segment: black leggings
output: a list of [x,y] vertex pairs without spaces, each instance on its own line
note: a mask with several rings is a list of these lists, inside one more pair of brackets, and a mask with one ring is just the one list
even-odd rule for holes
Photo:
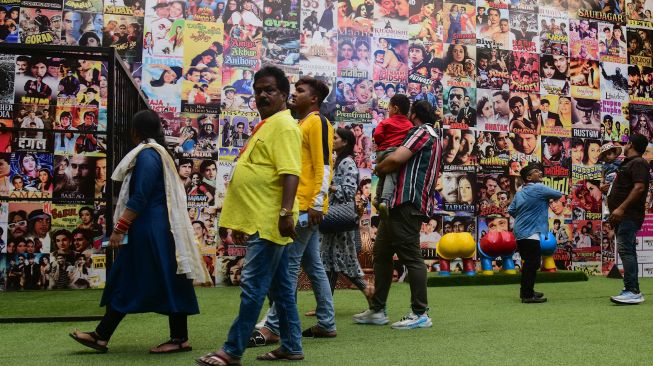
[[[107,310],[104,316],[98,325],[95,331],[101,340],[108,341],[111,337],[126,314],[114,310],[109,306],[107,306]],[[170,335],[170,339],[180,339],[184,341],[188,340],[187,315],[176,313],[167,315],[169,319]]]
[[352,282],[359,290],[364,291],[367,287],[367,283],[363,277],[351,277],[343,273],[332,271],[327,271],[327,275],[330,285],[332,293],[333,295],[337,283],[338,275],[342,274]]

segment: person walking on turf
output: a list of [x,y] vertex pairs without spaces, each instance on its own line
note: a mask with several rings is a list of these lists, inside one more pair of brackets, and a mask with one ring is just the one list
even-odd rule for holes
[[274,302],[279,321],[280,347],[256,358],[260,360],[303,360],[301,327],[296,302],[295,286],[289,272],[289,253],[288,246],[297,236],[295,231],[299,210],[296,194],[301,170],[302,135],[299,126],[286,106],[290,88],[289,82],[283,70],[273,66],[265,66],[254,75],[254,93],[256,104],[262,119],[255,127],[238,160],[226,193],[219,224],[220,230],[231,229],[234,242],[238,245],[248,245],[241,277],[241,300],[238,314],[228,333],[226,341],[220,349],[197,359],[197,363],[202,366],[239,365],[267,295]]
[[639,304],[645,300],[639,288],[638,276],[637,245],[636,235],[642,226],[646,210],[645,196],[649,189],[650,178],[649,171],[650,167],[648,162],[642,157],[648,146],[648,141],[646,137],[640,134],[632,134],[624,148],[625,159],[619,167],[611,189],[608,184],[601,187],[604,192],[609,191],[607,198],[608,202],[608,208],[610,212],[609,221],[614,225],[617,250],[622,260],[624,272],[624,288],[619,295],[610,297],[612,302],[618,304]]
[[508,213],[515,218],[514,232],[517,242],[518,250],[523,261],[521,276],[521,283],[520,296],[522,303],[542,303],[547,301],[542,293],[534,291],[536,273],[541,264],[541,257],[540,234],[546,235],[549,231],[548,222],[548,204],[550,199],[557,200],[562,196],[561,192],[548,187],[541,183],[543,175],[543,167],[538,163],[530,163],[525,167],[521,169],[520,174],[525,183],[508,208]]
[[430,104],[425,101],[417,101],[411,108],[409,117],[416,127],[410,130],[404,142],[375,167],[378,172],[384,174],[398,171],[397,181],[392,199],[389,203],[389,216],[381,218],[373,251],[374,260],[375,292],[371,299],[369,309],[353,316],[354,323],[382,325],[389,323],[385,310],[386,303],[392,281],[393,269],[393,257],[395,253],[407,268],[411,292],[411,305],[412,311],[399,321],[392,324],[394,329],[410,329],[432,327],[432,322],[427,313],[428,305],[426,280],[427,274],[420,247],[420,231],[422,223],[427,221],[435,203],[433,197],[439,171],[441,152],[439,137],[433,127],[435,115]]
[[[110,247],[121,248],[108,276],[100,305],[105,306],[107,311],[94,332],[75,331],[69,335],[79,343],[102,352],[108,351],[107,345],[116,328],[127,313],[155,312],[169,315],[170,340],[150,349],[150,353],[172,353],[192,350],[188,341],[187,316],[200,313],[192,282],[204,284],[212,282],[202,259],[189,217],[186,213],[186,194],[172,157],[165,148],[164,135],[160,119],[154,111],[140,111],[133,117],[132,137],[134,144],[138,145],[123,158],[112,175],[113,180],[123,182],[114,216],[115,227],[110,237]],[[127,244],[121,245],[127,236]]]
[[[309,278],[317,302],[316,313],[318,323],[302,332],[303,337],[332,338],[337,336],[332,293],[329,282],[320,254],[320,244],[323,237],[318,228],[328,208],[328,190],[331,177],[331,162],[334,132],[331,123],[319,113],[322,102],[329,93],[328,86],[321,81],[311,77],[303,77],[295,85],[295,90],[290,97],[289,106],[294,115],[299,118],[299,126],[302,133],[302,171],[297,192],[300,214],[307,216],[307,222],[300,222],[296,228],[297,236],[294,242],[288,245],[289,269],[291,280],[296,288],[301,265]],[[249,342],[250,347],[261,346],[279,342],[279,320],[274,302],[268,311],[264,327],[259,330],[255,330]]]

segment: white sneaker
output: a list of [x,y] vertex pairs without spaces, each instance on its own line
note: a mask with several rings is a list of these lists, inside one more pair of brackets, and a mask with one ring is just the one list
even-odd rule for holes
[[263,328],[267,320],[267,313],[261,320],[260,322],[256,323],[255,328],[255,329],[259,330]]
[[641,292],[636,294],[630,291],[623,290],[619,295],[610,297],[612,302],[618,304],[639,304],[645,301],[645,299]]
[[394,329],[408,329],[423,328],[427,328],[432,326],[432,321],[430,317],[425,313],[421,315],[417,315],[412,312],[402,318],[400,321],[393,323],[391,327]]
[[376,312],[370,309],[368,309],[361,313],[353,315],[353,322],[360,324],[366,324],[383,325],[388,324],[389,320],[386,315],[384,310]]

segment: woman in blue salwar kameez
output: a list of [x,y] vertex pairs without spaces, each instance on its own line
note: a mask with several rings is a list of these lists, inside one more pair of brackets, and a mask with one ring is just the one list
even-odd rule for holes
[[[109,272],[100,305],[106,307],[106,313],[93,333],[76,331],[69,335],[79,342],[102,352],[107,352],[107,343],[125,314],[153,312],[168,315],[170,328],[170,340],[151,349],[150,353],[168,353],[192,350],[188,341],[187,316],[200,313],[193,285],[193,280],[184,274],[178,274],[175,238],[171,229],[171,218],[166,189],[166,159],[170,158],[163,146],[163,130],[158,116],[153,111],[143,111],[136,114],[133,119],[132,138],[140,146],[132,150],[131,177],[124,180],[124,184],[130,184],[124,212],[118,220],[110,239],[110,246],[120,248],[116,259]],[[120,231],[126,231],[128,239],[126,245],[120,245],[124,238]]]

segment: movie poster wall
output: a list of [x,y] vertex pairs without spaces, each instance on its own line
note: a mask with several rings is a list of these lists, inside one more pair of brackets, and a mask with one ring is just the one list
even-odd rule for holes
[[[507,217],[507,207],[523,184],[518,171],[530,161],[543,163],[546,184],[564,193],[562,198],[549,204],[550,227],[559,242],[554,258],[559,269],[581,270],[594,274],[607,273],[617,261],[614,245],[614,230],[607,220],[605,196],[597,189],[611,180],[610,166],[598,158],[604,145],[624,146],[630,133],[639,132],[653,141],[653,4],[649,0],[583,1],[395,0],[198,0],[89,1],[49,0],[45,2],[7,1],[0,6],[0,39],[7,42],[116,47],[149,100],[150,107],[160,113],[169,147],[174,152],[180,175],[186,186],[189,214],[205,260],[217,285],[238,285],[245,248],[234,245],[229,231],[219,232],[218,221],[235,159],[260,120],[253,94],[253,74],[265,64],[283,68],[292,84],[304,75],[323,79],[331,89],[320,111],[338,127],[351,129],[356,137],[356,163],[361,173],[357,200],[360,210],[361,264],[367,268],[379,218],[371,204],[378,179],[372,174],[377,150],[371,135],[378,123],[388,117],[388,101],[398,92],[433,105],[443,147],[443,166],[435,195],[437,210],[421,229],[422,245],[431,272],[440,268],[432,252],[442,234],[468,230],[478,240],[490,230],[512,230],[512,219],[505,225],[487,224]],[[103,217],[102,197],[90,188],[72,192],[61,174],[72,171],[82,156],[89,167],[103,164],[103,110],[107,79],[101,64],[48,60],[1,56],[0,61],[0,152],[9,166],[0,195],[13,199],[0,208],[0,222],[15,224],[39,216],[38,208],[20,207],[20,197],[41,196],[50,206],[39,208],[56,223],[52,213],[61,202],[93,207],[93,221]],[[28,152],[39,169],[49,170],[54,184],[50,193],[39,190],[37,182],[21,173],[21,160]],[[98,109],[96,129],[82,135],[86,121]],[[24,193],[14,188],[13,176],[23,176]],[[653,234],[641,231],[642,255]],[[2,241],[35,234],[19,233],[3,233]],[[72,232],[75,225],[62,222],[60,228]],[[25,220],[15,212],[25,211]]]
[[[37,290],[103,288],[106,280],[106,250],[103,246],[106,230],[105,222],[107,201],[106,191],[107,169],[107,64],[100,61],[15,54],[4,54],[0,59],[0,67],[3,90],[0,107],[0,260],[3,264],[2,288],[8,290]],[[34,13],[43,17],[49,16],[45,8],[37,8]],[[46,22],[37,15],[31,20]]]

